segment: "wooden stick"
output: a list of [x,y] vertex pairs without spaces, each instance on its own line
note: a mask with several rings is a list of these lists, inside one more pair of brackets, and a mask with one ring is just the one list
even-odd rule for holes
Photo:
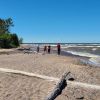
[[47,100],[54,100],[57,96],[61,94],[63,89],[67,86],[67,82],[68,78],[66,77],[71,73],[69,72],[67,73],[65,73],[60,80],[52,92],[46,99]]

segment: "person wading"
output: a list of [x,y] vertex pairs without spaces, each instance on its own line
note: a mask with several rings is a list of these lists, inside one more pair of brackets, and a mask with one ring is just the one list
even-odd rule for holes
[[57,45],[57,50],[59,56],[61,53],[61,47],[59,43]]
[[47,46],[44,46],[44,53],[48,52],[47,51]]
[[37,47],[37,52],[38,54],[40,49],[38,45]]
[[48,52],[50,55],[51,48],[50,44],[48,47]]

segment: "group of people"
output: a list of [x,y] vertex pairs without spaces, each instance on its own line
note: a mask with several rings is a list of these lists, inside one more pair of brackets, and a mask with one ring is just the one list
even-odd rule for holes
[[50,45],[48,46],[45,45],[44,48],[44,53],[48,52],[49,55],[51,51],[51,46]]
[[[50,45],[48,46],[45,45],[44,48],[44,53],[48,52],[49,55],[51,51],[51,46]],[[59,43],[57,45],[57,52],[59,56],[61,52],[61,47]],[[41,51],[40,50],[40,47],[38,45],[37,47],[37,52]]]

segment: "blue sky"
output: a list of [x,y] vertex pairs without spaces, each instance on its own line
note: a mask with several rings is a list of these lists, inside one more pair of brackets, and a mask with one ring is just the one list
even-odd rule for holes
[[0,0],[0,18],[6,18],[11,17],[13,20],[15,26],[11,28],[11,32],[16,33],[17,33],[19,37],[23,37],[25,43],[26,42],[91,42],[100,42],[100,0]]

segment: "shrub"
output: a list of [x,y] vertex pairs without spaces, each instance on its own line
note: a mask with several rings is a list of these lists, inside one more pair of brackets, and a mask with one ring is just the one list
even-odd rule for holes
[[18,47],[19,46],[19,42],[18,37],[16,34],[10,34],[6,33],[4,34],[0,34],[0,47],[3,48],[11,48]]

